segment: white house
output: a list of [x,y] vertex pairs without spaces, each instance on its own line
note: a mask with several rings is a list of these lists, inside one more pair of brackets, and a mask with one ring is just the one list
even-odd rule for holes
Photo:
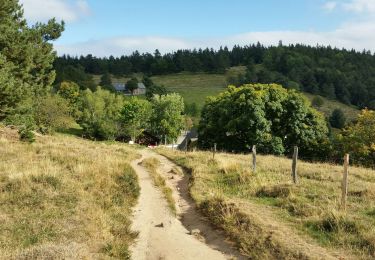
[[[113,86],[117,92],[120,92],[126,95],[131,95],[132,93],[126,87],[126,83],[114,83]],[[138,83],[138,88],[134,90],[133,94],[136,95],[144,95],[146,92],[146,88],[144,84],[142,83]]]

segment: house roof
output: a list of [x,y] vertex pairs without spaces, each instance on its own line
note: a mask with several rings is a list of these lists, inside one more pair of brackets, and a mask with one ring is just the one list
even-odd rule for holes
[[[116,91],[125,91],[126,89],[126,83],[114,83],[113,85]],[[145,85],[142,83],[138,83],[138,89],[146,89]]]
[[117,83],[113,84],[114,87],[116,91],[125,91],[125,83]]

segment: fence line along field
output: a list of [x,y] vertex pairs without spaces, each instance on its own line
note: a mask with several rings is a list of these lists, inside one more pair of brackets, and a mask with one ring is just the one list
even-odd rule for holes
[[289,258],[293,259],[312,258],[372,259],[375,255],[375,170],[356,167],[350,167],[348,179],[348,196],[346,206],[346,211],[340,209],[342,193],[343,166],[323,163],[309,163],[298,160],[298,184],[294,184],[291,175],[292,160],[287,158],[271,156],[257,155],[256,172],[252,170],[252,156],[217,153],[212,159],[212,152],[192,152],[188,153],[159,149],[158,151],[191,172],[192,178],[191,195],[202,210],[213,223],[222,228],[236,241],[238,247],[250,257],[255,259],[270,258]]
[[129,230],[130,223],[131,207],[135,204],[139,191],[136,174],[127,162],[136,158],[136,152],[122,144],[107,144],[89,141],[62,135],[38,137],[36,143],[30,144],[18,141],[19,137],[16,130],[0,127],[0,259],[49,259],[53,258],[66,259],[78,258],[89,259],[111,257],[124,259],[129,257],[128,246],[136,235]]

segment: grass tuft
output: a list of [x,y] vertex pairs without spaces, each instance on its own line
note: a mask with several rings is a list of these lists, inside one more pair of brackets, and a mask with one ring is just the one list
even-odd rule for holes
[[128,248],[138,233],[130,231],[131,208],[135,203],[139,194],[139,188],[136,174],[128,163],[136,157],[136,152],[131,148],[123,144],[93,142],[63,135],[37,137],[35,144],[25,144],[13,138],[14,134],[10,129],[0,127],[0,259],[104,259],[110,257],[121,259],[130,259]]
[[[186,154],[182,152],[172,152],[166,149],[158,149],[157,151],[191,172],[191,184],[190,193],[204,214],[216,225],[225,230],[240,249],[252,258],[258,259],[265,258],[289,258],[293,259],[308,258],[346,257],[358,259],[373,259],[375,255],[374,245],[375,229],[373,229],[375,212],[375,187],[374,170],[357,167],[350,167],[348,200],[346,213],[340,211],[342,173],[343,166],[319,163],[298,162],[299,184],[294,186],[291,177],[291,160],[287,158],[261,155],[257,155],[257,171],[252,173],[250,163],[251,155],[239,155],[218,153],[213,161],[211,152],[191,152]],[[284,241],[287,235],[289,243]]]
[[172,189],[167,186],[164,177],[161,176],[158,172],[158,168],[160,165],[160,161],[154,157],[150,157],[152,158],[147,158],[142,161],[142,166],[144,166],[149,172],[153,180],[155,186],[161,189],[162,192],[164,196],[167,201],[169,207],[173,214],[176,214],[176,203],[173,197],[173,193]]

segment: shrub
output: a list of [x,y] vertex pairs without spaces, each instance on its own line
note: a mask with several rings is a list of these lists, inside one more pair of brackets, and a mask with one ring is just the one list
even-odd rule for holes
[[335,109],[332,113],[329,119],[329,121],[332,127],[336,128],[341,129],[345,126],[346,120],[346,118],[342,110],[340,109]]
[[319,96],[317,96],[312,99],[312,104],[313,106],[318,108],[322,106],[323,104],[324,106],[324,100]]

